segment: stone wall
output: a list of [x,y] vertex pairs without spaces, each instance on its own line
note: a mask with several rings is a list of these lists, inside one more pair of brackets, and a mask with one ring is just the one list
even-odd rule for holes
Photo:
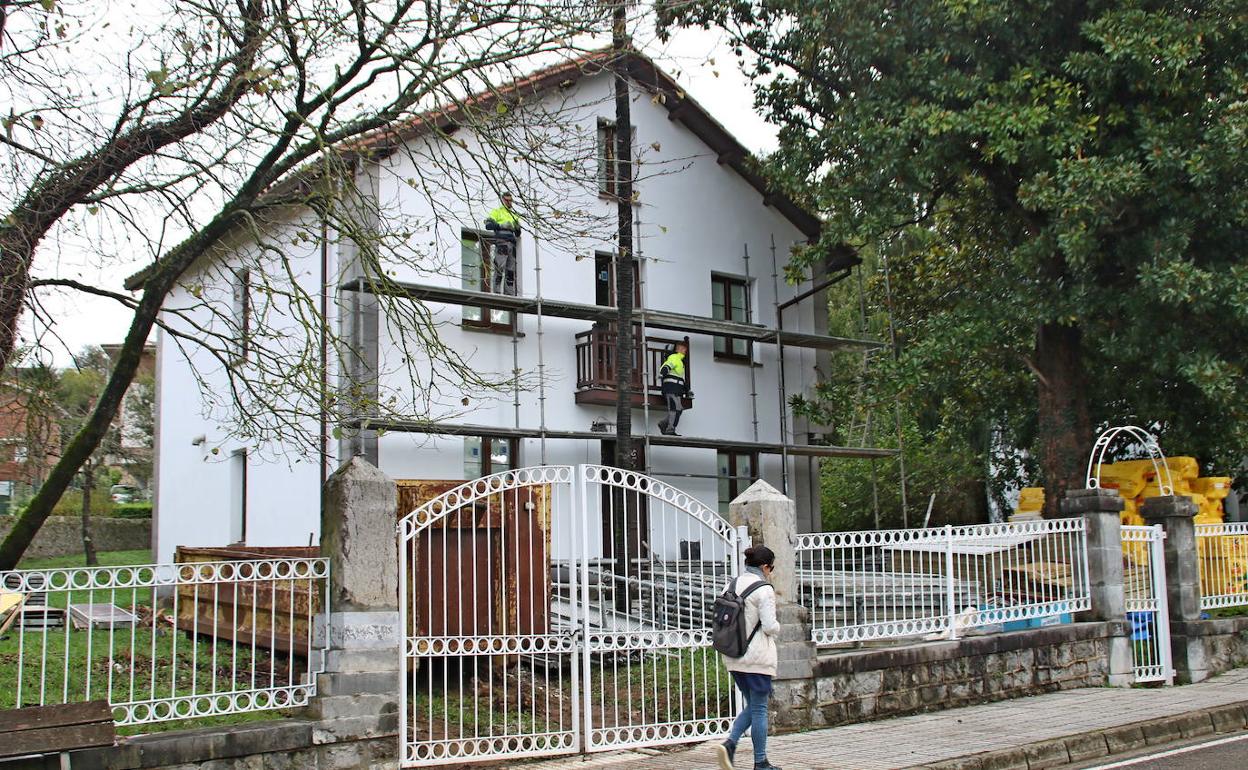
[[1235,668],[1248,665],[1248,617],[1219,618],[1189,622],[1173,622],[1171,628],[1173,641],[1174,637],[1186,637],[1199,639],[1204,652],[1205,664],[1210,676]]
[[[151,519],[91,518],[91,532],[97,551],[134,550],[151,548]],[[77,517],[53,516],[46,520],[25,556],[29,558],[38,558],[69,555],[82,553],[81,519]],[[6,536],[12,527],[15,517],[3,515],[0,519],[0,539]]]
[[1069,688],[1106,685],[1108,681],[1111,636],[1125,634],[1125,624],[1114,622],[1072,624],[946,641],[822,655],[815,668],[817,687],[816,723],[834,725],[1018,697]]

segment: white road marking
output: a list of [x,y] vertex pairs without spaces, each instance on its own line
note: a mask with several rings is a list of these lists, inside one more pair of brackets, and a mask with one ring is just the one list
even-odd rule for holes
[[1096,766],[1087,770],[1107,770],[1135,765],[1170,756],[1182,754],[1220,745],[1248,740],[1248,734],[1234,736],[1166,751],[1109,764]]

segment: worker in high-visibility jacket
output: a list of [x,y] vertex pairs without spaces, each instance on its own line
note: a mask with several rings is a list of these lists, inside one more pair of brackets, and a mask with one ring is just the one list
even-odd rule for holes
[[666,358],[660,369],[660,378],[661,392],[665,400],[668,415],[658,424],[663,435],[677,435],[676,430],[683,408],[682,400],[687,394],[686,362],[688,351],[688,345],[684,341],[676,343],[674,352]]
[[494,234],[493,253],[491,263],[491,288],[494,293],[516,295],[516,249],[521,230],[520,221],[513,209],[514,199],[510,192],[504,192],[501,199],[501,205],[490,211],[485,222],[485,228]]

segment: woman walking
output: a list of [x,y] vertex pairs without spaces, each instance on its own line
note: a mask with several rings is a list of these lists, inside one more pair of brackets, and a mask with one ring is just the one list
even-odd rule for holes
[[[760,545],[745,550],[746,571],[735,578],[730,588],[738,596],[744,596],[744,627],[749,635],[744,655],[737,658],[725,656],[725,665],[745,700],[745,706],[735,720],[728,737],[716,750],[722,770],[732,770],[737,746],[746,730],[750,731],[754,757],[754,770],[781,770],[768,761],[766,751],[769,700],[772,690],[772,680],[776,673],[778,657],[775,638],[781,630],[776,615],[776,602],[774,590],[767,581],[774,569],[775,556],[771,549]],[[750,589],[760,582],[764,585]]]

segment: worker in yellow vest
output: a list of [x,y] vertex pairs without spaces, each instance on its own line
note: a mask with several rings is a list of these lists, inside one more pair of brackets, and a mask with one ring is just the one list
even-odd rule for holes
[[516,249],[521,230],[520,221],[513,209],[514,198],[510,192],[504,192],[501,199],[501,205],[490,211],[484,225],[494,235],[493,252],[491,263],[491,288],[494,293],[516,295]]
[[683,398],[687,395],[686,361],[689,346],[684,342],[677,342],[674,351],[665,360],[660,369],[661,392],[664,398],[668,412],[667,416],[659,423],[660,431],[665,435],[677,436],[676,430],[683,408]]

